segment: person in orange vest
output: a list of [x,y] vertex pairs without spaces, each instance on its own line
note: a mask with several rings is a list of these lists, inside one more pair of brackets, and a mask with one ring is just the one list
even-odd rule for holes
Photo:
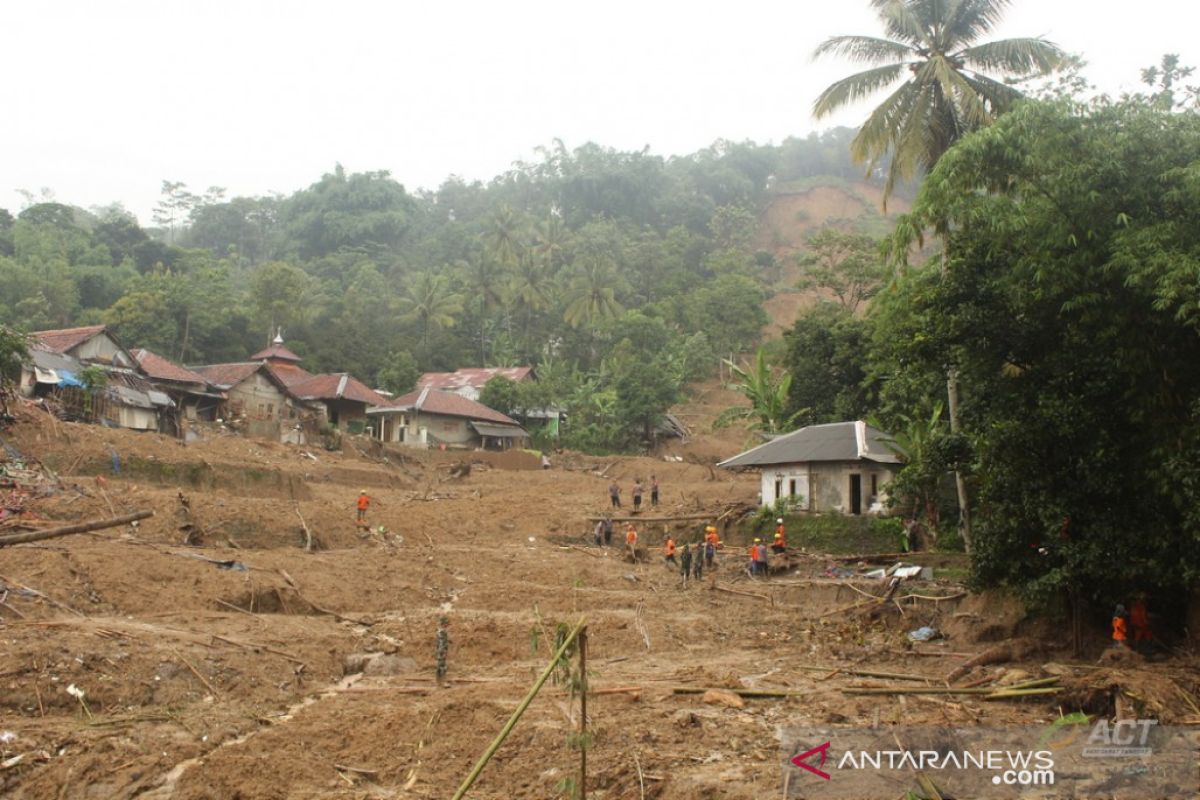
[[719,542],[719,538],[715,526],[710,525],[706,527],[704,542],[704,559],[708,568],[712,569],[715,559],[715,551],[716,547]]
[[1112,621],[1112,638],[1116,646],[1121,647],[1126,647],[1127,635],[1127,626],[1125,616],[1126,610],[1123,604],[1118,604],[1115,609]]
[[365,521],[367,510],[370,504],[370,500],[365,489],[360,492],[360,494],[357,499],[357,521],[361,523]]
[[778,518],[771,549],[777,553],[782,553],[786,551],[785,526],[782,518]]
[[1141,641],[1149,642],[1153,639],[1149,623],[1148,612],[1144,597],[1140,593],[1135,599],[1130,612],[1130,620],[1133,630],[1135,648]]
[[760,566],[760,557],[759,553],[761,539],[755,538],[749,548],[750,566],[750,573],[752,576],[758,574]]
[[664,547],[664,561],[671,564],[677,564],[675,556],[676,550],[676,545],[674,539],[668,534]]
[[638,535],[632,523],[628,523],[626,533],[626,545],[628,553],[632,561],[636,562],[637,558],[637,547]]

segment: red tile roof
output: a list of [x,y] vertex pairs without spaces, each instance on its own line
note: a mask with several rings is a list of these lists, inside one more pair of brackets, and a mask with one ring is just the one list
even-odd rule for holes
[[143,348],[130,351],[145,374],[153,380],[167,381],[181,383],[192,383],[207,385],[208,381],[205,377],[193,371],[180,366],[148,350]]
[[263,360],[276,359],[288,361],[300,362],[303,359],[281,344],[276,343],[254,354],[249,358],[252,360]]
[[480,389],[494,377],[503,376],[515,382],[519,382],[529,377],[533,368],[529,366],[503,368],[463,368],[454,372],[424,373],[417,381],[417,388],[429,387],[436,390],[453,391],[467,386]]
[[276,363],[268,363],[267,368],[278,378],[280,382],[289,387],[302,382],[307,381],[315,376],[294,363]]
[[263,362],[256,361],[197,366],[191,368],[208,382],[223,389],[228,389],[240,383],[263,367]]
[[64,353],[106,331],[105,324],[67,329],[50,330],[34,332],[32,335],[36,340],[41,349],[56,353]]
[[481,404],[451,392],[428,389],[419,389],[394,399],[388,406],[395,408],[448,416],[452,416],[516,426],[516,421],[501,413]]
[[360,402],[373,406],[388,405],[388,400],[378,394],[348,373],[316,374],[307,380],[290,385],[288,390],[295,396],[305,400],[324,400],[343,399]]

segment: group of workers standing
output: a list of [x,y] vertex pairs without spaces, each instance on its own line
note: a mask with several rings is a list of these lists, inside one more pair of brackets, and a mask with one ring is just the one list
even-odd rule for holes
[[[635,481],[632,490],[632,507],[635,512],[640,510],[646,487],[639,476]],[[615,478],[610,484],[608,489],[611,508],[618,509],[622,507],[621,495],[623,490]],[[659,506],[660,486],[656,476],[650,475],[650,506],[655,508]]]
[[1150,627],[1149,614],[1144,595],[1138,594],[1127,614],[1124,604],[1118,604],[1115,609],[1112,621],[1112,637],[1114,644],[1119,647],[1128,647],[1129,630],[1132,626],[1133,648],[1139,650],[1152,645],[1154,638]]
[[716,551],[722,544],[715,525],[706,525],[702,540],[694,544],[685,543],[677,556],[677,546],[673,535],[668,534],[663,548],[664,562],[669,567],[678,567],[681,577],[682,585],[686,588],[689,578],[699,581],[703,576],[704,568],[711,570],[715,568]]

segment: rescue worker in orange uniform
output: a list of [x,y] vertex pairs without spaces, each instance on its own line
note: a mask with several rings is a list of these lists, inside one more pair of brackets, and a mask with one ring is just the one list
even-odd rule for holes
[[370,500],[365,489],[360,492],[360,494],[357,499],[357,516],[356,518],[358,522],[365,522],[366,514],[368,508],[370,504]]
[[676,545],[673,538],[668,534],[664,547],[664,561],[671,564],[676,564],[676,560],[675,556],[676,550]]
[[760,552],[760,547],[761,539],[755,538],[749,548],[750,566],[750,573],[752,576],[758,574],[761,565]]
[[715,526],[710,525],[706,527],[704,541],[704,558],[706,566],[710,569],[712,568],[715,560],[715,551],[719,541],[717,530]]
[[1135,600],[1130,611],[1130,622],[1132,626],[1135,645],[1143,641],[1148,642],[1152,641],[1152,635],[1149,623],[1148,612],[1144,597],[1139,595]]
[[771,546],[772,551],[776,553],[782,553],[786,551],[786,544],[784,526],[780,521],[775,531],[772,545]]
[[637,557],[637,547],[638,535],[632,523],[628,523],[626,533],[626,545],[628,554],[631,560],[636,563]]
[[1116,646],[1125,648],[1127,639],[1127,625],[1125,617],[1126,610],[1123,604],[1118,604],[1115,609],[1112,621],[1112,638]]

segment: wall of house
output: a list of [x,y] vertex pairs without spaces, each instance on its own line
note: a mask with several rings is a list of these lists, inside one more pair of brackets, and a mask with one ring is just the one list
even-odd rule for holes
[[287,399],[272,382],[260,373],[255,373],[229,390],[228,406],[232,415],[261,420],[276,420],[288,418]]
[[761,474],[761,503],[766,506],[771,506],[781,497],[790,498],[795,507],[800,510],[810,509],[809,486],[809,472],[807,464],[792,464],[790,465],[781,465],[764,468]]
[[125,363],[126,359],[122,356],[117,358],[121,350],[106,334],[100,334],[70,350],[68,354],[82,361],[96,361],[107,364],[130,367],[132,364]]
[[365,425],[369,424],[366,413],[366,403],[342,399],[323,401],[330,424],[344,432],[360,433]]
[[407,413],[372,414],[368,418],[374,437],[388,443],[402,443],[409,446],[420,447],[442,443],[453,446],[478,446],[481,439],[466,419],[423,412]]
[[410,431],[413,425],[427,429],[429,440],[444,443],[450,445],[463,445],[476,443],[479,437],[466,419],[458,417],[446,416],[419,412],[413,415],[413,419],[410,423]]
[[115,413],[117,423],[123,428],[142,430],[158,430],[159,422],[157,413],[152,409],[146,409],[114,404],[109,405],[109,413]]
[[866,461],[846,462],[821,462],[773,466],[764,468],[761,474],[761,496],[763,505],[773,505],[778,498],[777,487],[785,498],[793,493],[793,480],[795,493],[803,498],[797,507],[805,511],[851,513],[851,479],[854,474],[861,477],[861,513],[879,513],[888,503],[887,485],[898,467]]

